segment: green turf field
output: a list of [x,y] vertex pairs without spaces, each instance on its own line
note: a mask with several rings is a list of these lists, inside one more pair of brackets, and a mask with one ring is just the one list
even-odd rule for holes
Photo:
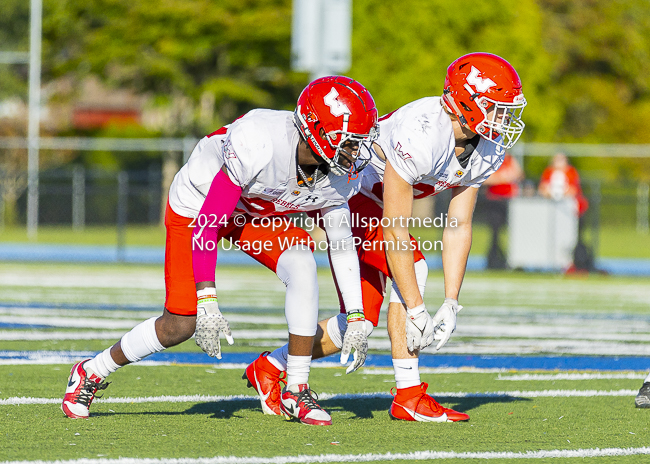
[[[342,370],[331,368],[314,369],[311,378],[312,389],[328,395],[380,392],[380,397],[335,397],[322,400],[321,405],[332,414],[334,424],[329,427],[308,427],[276,417],[263,415],[258,400],[229,398],[199,400],[185,397],[196,395],[249,395],[239,369],[215,369],[208,366],[181,366],[143,367],[131,366],[115,373],[104,399],[121,401],[112,403],[98,401],[93,408],[93,416],[87,420],[71,420],[64,417],[57,404],[1,406],[4,418],[0,425],[0,432],[5,439],[0,445],[0,456],[7,460],[40,459],[45,460],[128,456],[142,458],[237,456],[295,456],[301,454],[380,454],[422,451],[485,452],[523,452],[533,450],[569,450],[611,447],[622,448],[646,446],[650,437],[646,411],[633,408],[629,397],[596,396],[583,398],[528,398],[523,396],[460,398],[438,395],[438,400],[447,406],[465,411],[472,416],[469,423],[427,424],[392,421],[386,413],[391,401],[386,394],[393,375],[366,375],[364,370],[352,376],[337,376]],[[0,370],[3,380],[2,397],[23,396],[59,399],[69,366],[49,365],[38,368],[31,366],[3,366]],[[498,378],[512,374],[423,374],[432,392],[544,391],[552,385],[549,381],[504,382]],[[557,381],[552,386],[553,390],[593,389],[604,391],[637,388],[639,380]],[[152,402],[166,395],[176,397],[173,402]],[[134,402],[133,398],[141,398],[149,402]]]
[[[229,354],[270,350],[286,342],[286,326],[283,321],[284,287],[274,274],[261,267],[220,267],[217,275],[222,311],[230,318],[236,344],[225,348],[222,364],[207,358],[205,364],[131,365],[111,375],[104,397],[93,404],[90,420],[67,420],[59,408],[72,362],[43,361],[48,356],[82,357],[111,345],[138,322],[159,313],[165,293],[161,266],[42,264],[0,264],[0,462],[75,460],[79,462],[151,464],[177,459],[174,463],[396,462],[427,462],[444,458],[453,462],[520,462],[524,456],[533,462],[641,463],[650,461],[650,410],[634,409],[634,396],[647,371],[554,371],[423,368],[422,381],[429,383],[429,391],[444,405],[470,414],[469,423],[409,423],[390,420],[387,411],[391,404],[392,368],[366,368],[347,376],[341,367],[313,367],[309,385],[321,396],[321,405],[333,415],[333,426],[311,427],[262,414],[259,402],[241,378],[245,365],[229,365]],[[443,354],[584,356],[589,355],[650,356],[650,288],[646,279],[597,276],[575,278],[547,275],[494,272],[468,274],[464,284],[458,328]],[[319,271],[321,316],[335,314],[338,303],[328,270]],[[442,274],[431,272],[425,301],[431,309],[441,300]],[[388,342],[383,316],[370,341],[371,353],[387,354]],[[191,339],[169,352],[200,353]]]

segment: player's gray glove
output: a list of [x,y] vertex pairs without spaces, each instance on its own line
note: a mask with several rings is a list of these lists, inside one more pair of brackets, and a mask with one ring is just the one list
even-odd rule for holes
[[434,337],[434,325],[431,317],[424,304],[406,310],[406,329],[407,347],[409,351],[421,350],[433,343]]
[[434,339],[440,342],[436,345],[436,350],[440,350],[445,345],[456,328],[457,314],[463,307],[459,305],[457,300],[450,298],[446,298],[444,302],[433,318],[433,322],[435,329]]
[[197,314],[195,334],[195,340],[197,345],[206,353],[210,356],[221,359],[221,353],[220,336],[222,332],[225,336],[230,346],[234,343],[230,327],[227,321],[220,311],[217,302],[216,295],[208,295],[210,296],[199,297],[197,307]]
[[355,371],[363,365],[367,356],[368,344],[367,340],[366,325],[364,314],[359,311],[352,311],[347,316],[347,327],[344,335],[340,360],[341,364],[346,364],[352,349],[354,348],[353,361],[346,370],[346,375]]

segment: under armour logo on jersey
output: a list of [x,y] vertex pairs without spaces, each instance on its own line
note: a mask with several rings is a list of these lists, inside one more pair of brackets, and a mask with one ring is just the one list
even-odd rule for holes
[[495,82],[488,78],[484,79],[479,76],[480,72],[478,69],[473,66],[472,67],[471,71],[466,80],[470,84],[474,86],[477,91],[482,93],[485,92],[492,87],[497,85]]
[[339,95],[335,88],[333,86],[330,91],[324,98],[324,102],[330,109],[331,114],[336,117],[341,116],[346,113],[351,114],[351,112],[348,107],[337,99]]
[[309,195],[303,199],[305,202],[311,200],[312,204],[315,203],[318,198],[317,196],[312,196],[311,194]]

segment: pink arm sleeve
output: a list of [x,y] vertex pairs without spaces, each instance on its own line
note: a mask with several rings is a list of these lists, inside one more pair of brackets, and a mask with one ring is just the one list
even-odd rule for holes
[[192,240],[192,262],[195,283],[214,281],[217,258],[217,249],[218,231],[231,216],[239,200],[242,190],[239,186],[235,185],[224,171],[220,171],[212,182],[208,193],[197,218]]

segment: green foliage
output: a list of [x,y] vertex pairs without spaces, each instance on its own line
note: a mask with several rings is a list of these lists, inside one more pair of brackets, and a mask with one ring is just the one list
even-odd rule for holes
[[[226,0],[218,2],[207,0],[168,0],[157,3],[155,8],[147,0],[92,0],[83,2],[51,0],[47,2],[44,23],[44,55],[48,57],[44,70],[46,76],[52,78],[72,73],[80,78],[89,73],[100,75],[109,85],[130,87],[140,93],[152,93],[163,97],[162,101],[182,95],[189,98],[196,106],[202,98],[212,98],[219,111],[215,121],[208,122],[215,125],[226,123],[243,112],[258,106],[281,107],[291,106],[302,85],[289,71],[291,2],[279,0]],[[210,128],[194,126],[195,132],[201,134]],[[187,132],[188,127],[178,127],[179,132]]]
[[514,1],[502,0],[487,3],[465,0],[457,2],[414,0],[398,2],[383,2],[376,0],[356,0],[354,6],[353,67],[349,73],[370,88],[382,113],[387,113],[417,98],[434,95],[441,95],[446,69],[451,62],[463,54],[478,51],[494,53],[504,57],[516,67],[524,84],[524,92],[530,104],[524,114],[529,128],[524,134],[525,140],[537,140],[537,134],[556,130],[559,105],[546,103],[543,115],[539,110],[550,82],[550,76],[538,70],[549,68],[550,57],[543,50],[540,37],[543,33],[543,13],[533,0]]
[[484,51],[504,56],[518,71],[524,85],[524,92],[529,103],[524,113],[527,128],[523,136],[523,141],[554,142],[646,143],[644,131],[630,129],[650,125],[650,66],[650,3],[643,0],[623,0],[612,2],[604,0],[540,0],[477,2],[466,0],[452,3],[443,1],[407,0],[399,2],[382,2],[378,0],[356,0],[354,6],[353,67],[349,73],[370,88],[382,113],[387,113],[414,99],[430,95],[440,95],[446,68],[456,57],[469,52]]
[[[497,0],[490,2],[427,0],[403,0],[399,2],[353,0],[352,68],[345,73],[365,84],[374,95],[381,113],[386,113],[422,96],[440,95],[446,68],[456,57],[469,52],[484,51],[501,55],[513,64],[521,76],[528,105],[523,115],[527,126],[522,141],[539,142],[646,143],[644,128],[650,125],[650,2],[643,0]],[[149,96],[153,106],[170,107],[181,98],[190,102],[189,119],[177,117],[179,123],[161,135],[201,135],[255,107],[290,109],[309,76],[290,71],[291,0],[163,0],[153,6],[148,0],[45,0],[43,27],[43,82],[70,75],[78,83],[90,74],[99,75],[108,86],[127,87]],[[29,5],[21,0],[5,0],[0,7],[0,42],[6,50],[27,50]],[[25,95],[26,65],[0,66],[0,96]],[[636,177],[648,178],[650,169],[634,169],[635,162],[616,161],[586,162],[584,168],[603,171],[598,175],[613,178],[633,172]]]
[[[29,50],[29,3],[22,0],[3,0],[0,10],[0,52],[24,52]],[[24,64],[0,64],[0,99],[26,95],[27,84],[26,79],[28,70],[28,66]]]
[[552,57],[548,71],[552,78],[553,85],[549,89],[549,99],[562,103],[561,126],[556,134],[550,134],[549,141],[608,143],[647,143],[647,138],[641,128],[650,125],[650,24],[650,2],[642,0],[539,0],[539,4],[545,14],[543,47]]

